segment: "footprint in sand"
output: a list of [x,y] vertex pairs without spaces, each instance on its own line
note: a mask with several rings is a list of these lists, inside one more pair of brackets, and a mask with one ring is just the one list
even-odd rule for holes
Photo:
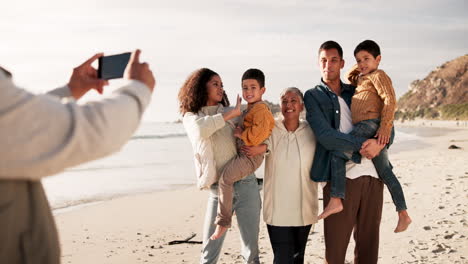
[[445,249],[439,244],[438,244],[436,249],[432,250],[433,253],[440,253],[445,251]]
[[452,239],[455,234],[454,232],[453,234],[446,235],[445,234],[444,239]]

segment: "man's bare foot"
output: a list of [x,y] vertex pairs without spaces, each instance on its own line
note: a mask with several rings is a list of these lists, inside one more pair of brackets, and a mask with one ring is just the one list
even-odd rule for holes
[[398,214],[399,218],[397,226],[394,231],[396,233],[402,232],[406,230],[411,223],[412,221],[408,214],[406,210],[401,210],[403,211],[399,211]]
[[215,230],[213,234],[211,235],[210,239],[213,240],[219,239],[228,229],[228,227],[224,227],[224,226],[217,225]]
[[332,196],[329,202],[323,212],[318,216],[318,220],[323,219],[333,214],[341,212],[343,209],[341,198],[333,197]]

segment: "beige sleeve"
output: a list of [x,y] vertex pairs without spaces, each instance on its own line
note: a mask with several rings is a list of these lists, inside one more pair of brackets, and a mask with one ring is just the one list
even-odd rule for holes
[[103,157],[117,151],[127,142],[138,126],[143,113],[149,103],[151,96],[149,89],[142,83],[138,81],[132,81],[112,94],[98,101],[93,101],[79,105],[73,100],[60,100],[56,96],[44,95],[35,95],[16,87],[10,80],[0,78],[0,146],[0,179],[15,179],[38,180],[42,177],[58,173],[66,168]]
[[185,128],[188,133],[196,137],[203,138],[208,138],[217,131],[225,126],[226,123],[222,114],[220,113],[210,116],[209,115],[205,116],[199,116],[197,113],[187,112],[183,118],[183,123]]
[[371,78],[371,80],[379,96],[383,102],[383,106],[381,114],[381,119],[380,126],[378,132],[386,136],[390,137],[394,119],[394,115],[396,110],[396,98],[392,82],[388,75],[384,71],[380,70]]
[[73,98],[70,90],[68,86],[64,86],[52,90],[46,93],[49,95],[53,95],[56,96],[60,98]]

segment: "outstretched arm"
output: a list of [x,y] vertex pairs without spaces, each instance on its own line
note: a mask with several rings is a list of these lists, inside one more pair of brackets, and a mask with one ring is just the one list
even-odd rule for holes
[[220,113],[213,115],[209,116],[200,116],[196,113],[188,112],[184,115],[183,119],[183,123],[185,128],[189,133],[201,138],[208,138],[220,129],[224,127],[227,121],[241,115],[241,109],[240,111],[241,104],[241,100],[239,96],[237,96],[237,102],[235,108],[224,113]]
[[[10,79],[0,76],[1,95],[0,100],[0,152],[0,179],[11,179],[38,180],[42,177],[58,173],[66,168],[99,158],[103,157],[120,149],[135,131],[139,123],[140,119],[150,100],[152,87],[143,80],[134,78],[128,84],[102,100],[79,105],[72,101],[60,100],[55,97],[47,95],[35,95],[16,87]],[[153,77],[148,67],[141,68],[136,56],[133,56],[133,67],[149,80]]]

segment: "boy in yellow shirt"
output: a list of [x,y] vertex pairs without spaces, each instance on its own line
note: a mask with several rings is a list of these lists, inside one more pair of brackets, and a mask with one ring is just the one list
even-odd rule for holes
[[[351,104],[351,114],[354,127],[350,134],[366,138],[371,138],[376,137],[379,143],[385,146],[377,157],[372,160],[380,178],[387,186],[397,210],[399,219],[394,232],[404,232],[412,221],[407,212],[407,208],[402,188],[392,169],[394,167],[389,163],[387,148],[391,138],[396,104],[395,94],[391,80],[387,74],[382,70],[378,68],[381,58],[380,48],[377,43],[371,40],[365,40],[358,45],[354,50],[354,54],[357,64],[352,68],[347,77],[351,84],[356,87]],[[330,182],[332,187],[331,198],[323,213],[319,215],[319,219],[325,218],[330,215],[342,211],[343,207],[341,199],[344,199],[345,193],[345,175],[335,172],[344,172],[344,170],[337,169],[331,176]],[[336,153],[344,168],[346,160],[351,160],[356,163],[360,163],[361,156],[357,153]]]
[[260,166],[263,161],[263,155],[248,157],[239,150],[243,146],[255,146],[260,144],[269,137],[274,126],[274,118],[267,104],[261,100],[265,90],[265,77],[262,71],[257,69],[249,69],[242,75],[242,95],[248,104],[247,108],[243,113],[240,123],[244,127],[237,127],[234,132],[236,139],[238,155],[226,164],[218,182],[218,188],[219,194],[217,216],[215,222],[217,226],[215,231],[210,238],[213,240],[220,238],[227,230],[231,226],[233,193],[233,184],[238,181],[254,172]]

